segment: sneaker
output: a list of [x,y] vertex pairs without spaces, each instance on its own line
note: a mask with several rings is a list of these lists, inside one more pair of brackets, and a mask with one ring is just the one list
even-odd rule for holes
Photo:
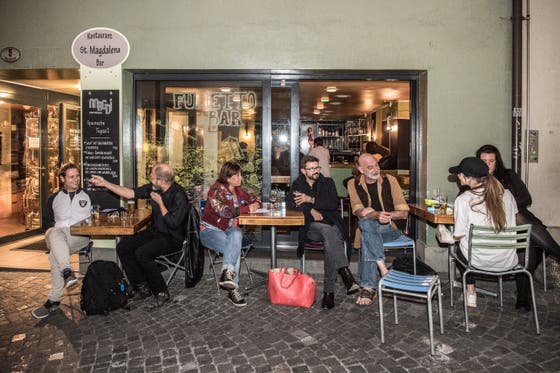
[[234,281],[235,274],[232,270],[227,269],[222,272],[222,274],[220,279],[219,286],[220,288],[226,290],[235,290],[237,286],[236,285]]
[[235,306],[242,307],[246,306],[247,304],[245,300],[241,295],[238,289],[236,288],[237,289],[230,290],[228,293],[228,297],[230,300]]
[[74,274],[74,273],[73,269],[67,268],[63,270],[64,286],[65,289],[69,289],[77,285],[78,281]]
[[469,307],[476,308],[477,306],[477,298],[476,293],[474,294],[467,293],[467,306]]
[[32,314],[35,318],[40,319],[46,318],[50,314],[58,310],[60,305],[60,302],[53,302],[47,299],[46,303],[32,311]]

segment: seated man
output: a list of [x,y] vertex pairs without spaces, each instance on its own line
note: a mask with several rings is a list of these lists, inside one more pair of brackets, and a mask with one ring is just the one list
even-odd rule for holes
[[184,189],[174,181],[174,174],[172,169],[168,164],[158,163],[152,168],[150,176],[151,183],[132,189],[114,184],[107,181],[100,176],[92,175],[90,182],[95,186],[104,187],[116,194],[127,199],[150,199],[152,210],[152,225],[147,229],[139,232],[133,236],[123,238],[117,246],[117,253],[127,277],[133,288],[132,299],[137,300],[145,299],[153,294],[158,307],[170,300],[170,295],[155,259],[161,255],[171,253],[180,249],[186,234],[186,221],[189,203]]
[[403,234],[391,224],[393,220],[407,219],[409,209],[397,180],[392,176],[380,177],[380,169],[377,161],[370,153],[363,153],[358,160],[358,169],[362,175],[349,181],[348,186],[349,195],[353,213],[359,218],[360,248],[360,285],[362,289],[356,303],[360,305],[369,305],[373,301],[377,284],[377,267],[383,277],[388,271],[384,261],[385,257],[383,243],[394,241]]
[[78,284],[70,263],[70,254],[77,252],[89,243],[89,237],[81,236],[72,236],[69,229],[71,225],[89,217],[91,213],[92,201],[89,195],[80,188],[80,173],[74,164],[69,163],[61,167],[58,174],[61,188],[48,198],[42,218],[42,227],[47,230],[45,236],[46,245],[49,250],[49,259],[51,266],[51,288],[48,299],[45,304],[32,311],[33,316],[38,319],[44,318],[59,308],[64,289],[70,288]]
[[304,156],[301,161],[301,175],[294,181],[287,199],[287,207],[303,211],[305,216],[305,224],[299,231],[299,243],[298,254],[303,248],[303,243],[306,239],[323,242],[325,251],[324,262],[324,294],[321,308],[329,309],[334,307],[334,291],[337,272],[341,275],[348,294],[355,293],[359,288],[349,268],[344,243],[347,239],[347,233],[343,222],[338,210],[338,199],[335,184],[331,178],[325,178],[320,172],[319,160],[312,156]]

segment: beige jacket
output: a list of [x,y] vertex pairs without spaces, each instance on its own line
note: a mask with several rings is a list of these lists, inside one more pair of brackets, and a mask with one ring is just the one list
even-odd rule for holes
[[[391,175],[386,175],[386,179],[381,177],[378,180],[379,185],[377,189],[378,191],[378,198],[384,211],[386,211],[382,197],[382,187],[383,183],[388,181],[390,185],[392,198],[394,206],[394,211],[409,211],[408,205],[405,199],[401,188],[396,178]],[[355,216],[357,211],[367,207],[362,204],[356,190],[356,182],[364,188],[368,196],[368,204],[371,205],[371,199],[364,176],[360,175],[358,179],[351,179],[348,183],[348,189],[352,212]],[[356,249],[360,247],[360,232],[359,227],[356,230],[355,238],[353,245]],[[391,222],[392,226],[395,226],[393,222]]]

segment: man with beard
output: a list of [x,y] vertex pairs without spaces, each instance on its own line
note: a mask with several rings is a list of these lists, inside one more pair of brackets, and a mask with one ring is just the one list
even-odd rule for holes
[[152,168],[150,176],[151,183],[132,189],[111,183],[100,176],[92,175],[90,181],[93,185],[106,188],[110,191],[126,199],[150,199],[152,210],[152,225],[147,229],[139,232],[133,236],[123,238],[117,245],[117,253],[129,281],[133,287],[132,300],[143,300],[153,294],[158,307],[171,300],[170,295],[155,259],[161,255],[171,253],[180,249],[186,234],[186,224],[187,214],[190,206],[184,189],[174,181],[174,174],[171,166],[165,163],[158,163]]
[[359,230],[356,235],[361,234],[359,238],[360,244],[360,281],[361,291],[356,303],[360,305],[368,305],[372,303],[375,296],[375,289],[377,285],[377,268],[383,277],[388,271],[384,261],[385,257],[383,244],[398,239],[403,233],[394,226],[393,220],[407,219],[409,209],[397,180],[391,175],[381,177],[378,163],[372,154],[364,153],[358,158],[358,169],[362,175],[349,181],[348,188],[353,214],[359,218]]
[[359,287],[348,267],[348,261],[344,244],[347,240],[347,231],[338,210],[338,199],[335,185],[332,179],[324,177],[321,173],[321,167],[317,158],[312,156],[304,156],[300,163],[301,175],[294,181],[287,199],[288,208],[303,211],[305,216],[305,225],[299,230],[299,239],[298,256],[303,253],[303,244],[305,240],[324,242],[324,294],[322,302],[322,309],[329,309],[334,307],[334,294],[337,272],[341,275],[348,294],[357,292]]

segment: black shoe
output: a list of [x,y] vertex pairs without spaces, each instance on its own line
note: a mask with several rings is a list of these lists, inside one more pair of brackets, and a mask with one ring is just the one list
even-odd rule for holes
[[222,274],[219,283],[219,287],[224,290],[235,290],[237,286],[236,285],[234,281],[235,276],[234,272],[228,269],[227,269],[222,272]]
[[330,309],[334,307],[335,306],[334,299],[334,293],[328,293],[324,292],[323,295],[322,306],[321,304],[322,309]]
[[152,293],[147,284],[148,283],[142,283],[134,286],[129,294],[129,299],[132,301],[136,301],[145,299],[151,296],[153,294]]
[[357,283],[352,274],[350,270],[347,266],[346,266],[339,269],[338,272],[341,276],[347,291],[347,295],[353,294],[357,292],[360,288],[359,284]]
[[65,289],[69,289],[79,284],[74,274],[74,271],[70,268],[67,268],[63,270],[64,287]]
[[155,301],[156,305],[156,307],[160,307],[167,303],[171,301],[171,297],[168,291],[166,289],[165,291],[154,294]]
[[45,304],[37,308],[32,311],[32,314],[35,318],[40,319],[46,318],[48,316],[52,313],[58,310],[60,305],[60,302],[53,302],[49,300],[47,300]]
[[530,303],[526,300],[517,300],[515,308],[518,310],[520,310],[525,312],[529,312],[531,311],[531,307]]
[[241,295],[238,289],[236,288],[234,289],[229,291],[228,293],[228,297],[230,300],[235,306],[242,307],[246,306],[247,304],[245,300]]

